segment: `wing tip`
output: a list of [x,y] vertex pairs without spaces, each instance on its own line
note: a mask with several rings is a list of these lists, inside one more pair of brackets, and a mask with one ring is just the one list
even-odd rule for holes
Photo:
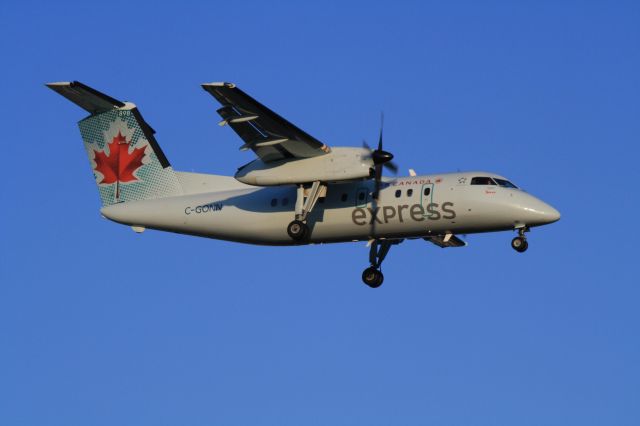
[[69,87],[73,85],[73,82],[67,82],[69,81],[65,82],[53,82],[45,83],[45,86],[53,90],[57,89],[58,88]]
[[203,88],[212,87],[223,87],[234,88],[237,86],[233,83],[229,82],[212,82],[208,83],[204,83],[201,85]]

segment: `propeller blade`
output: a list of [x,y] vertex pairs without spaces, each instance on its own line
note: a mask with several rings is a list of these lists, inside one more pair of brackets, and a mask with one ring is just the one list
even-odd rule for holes
[[367,152],[361,155],[362,160],[369,160],[373,161],[373,158],[374,152],[365,140],[363,138],[362,144],[363,150],[364,148]]
[[382,151],[383,143],[383,132],[384,118],[384,114],[385,113],[381,112],[380,130],[379,132],[378,151]]
[[379,197],[379,191],[380,191],[383,168],[381,164],[377,164],[376,166],[375,164],[375,186],[374,197],[377,201]]
[[390,161],[382,165],[395,175],[398,173],[398,166],[392,161]]
[[[375,164],[374,167],[375,172],[374,179],[374,190],[372,194],[372,200],[371,204],[375,215],[378,208],[379,197],[381,186],[381,181],[383,168],[382,164]],[[373,217],[370,223],[370,239],[375,239],[376,233],[376,221]]]
[[[398,166],[392,161],[394,155],[389,152],[383,150],[383,137],[384,115],[381,111],[378,145],[376,150],[372,150],[367,143],[363,139],[363,147],[368,151],[374,167],[374,190],[372,196],[372,207],[374,212],[376,212],[382,186],[382,180],[383,168],[390,170],[393,174],[397,174],[398,170]],[[374,217],[370,223],[370,239],[369,244],[376,240],[376,221]]]

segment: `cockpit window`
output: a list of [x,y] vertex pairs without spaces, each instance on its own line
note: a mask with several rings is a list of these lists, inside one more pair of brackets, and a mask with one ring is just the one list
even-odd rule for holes
[[502,187],[509,188],[517,189],[518,187],[509,181],[502,179],[494,178],[498,185]]
[[496,185],[492,178],[488,177],[473,177],[471,181],[471,185]]

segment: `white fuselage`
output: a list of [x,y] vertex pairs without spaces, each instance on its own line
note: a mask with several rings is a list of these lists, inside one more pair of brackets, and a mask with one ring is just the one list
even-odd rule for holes
[[[484,172],[466,172],[385,179],[378,201],[373,200],[374,182],[367,180],[328,184],[326,196],[318,202],[307,220],[311,230],[310,243],[346,242],[373,239],[394,239],[427,237],[448,234],[490,232],[543,225],[558,220],[560,215],[554,208],[520,189],[508,188],[492,185],[471,185],[471,179],[476,176],[500,176]],[[110,205],[101,210],[105,217],[126,225],[239,242],[269,245],[297,245],[287,234],[287,225],[293,220],[296,197],[296,186],[258,187],[241,184],[231,177],[185,173],[181,172],[179,178],[185,191],[184,195]]]

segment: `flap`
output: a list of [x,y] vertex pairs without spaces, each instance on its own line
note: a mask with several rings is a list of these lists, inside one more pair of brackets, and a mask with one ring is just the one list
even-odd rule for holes
[[453,234],[447,233],[448,234],[426,237],[424,237],[424,240],[432,243],[442,248],[451,247],[463,247],[467,245],[467,243],[459,238]]

